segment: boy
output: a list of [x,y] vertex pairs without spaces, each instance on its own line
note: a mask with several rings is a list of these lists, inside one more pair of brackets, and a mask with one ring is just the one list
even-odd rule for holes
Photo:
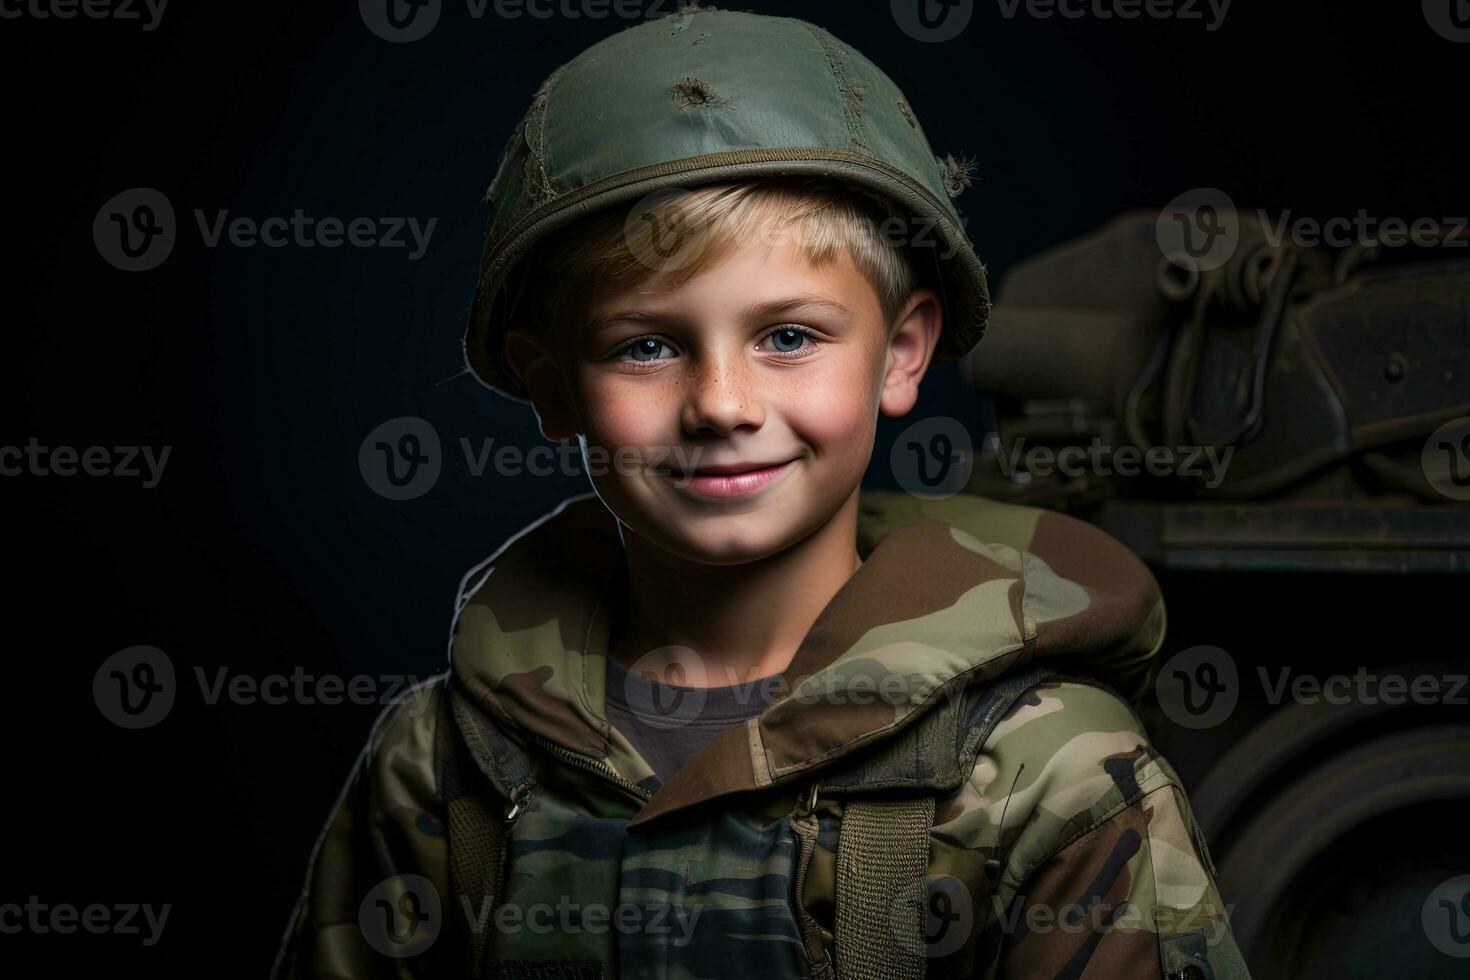
[[1135,696],[1163,639],[1164,606],[1148,570],[1104,533],[1068,517],[961,496],[935,501],[860,490],[880,414],[907,414],[928,365],[961,357],[980,337],[988,306],[983,270],[948,199],[967,183],[963,167],[934,156],[903,94],[862,55],[803,21],[690,8],[598,43],[547,79],[500,160],[466,355],[482,382],[533,405],[547,438],[578,439],[596,492],[566,501],[466,576],[455,618],[450,670],[383,714],[321,837],[275,970],[280,977],[1245,977],[1203,840],[1176,776],[1115,687]]

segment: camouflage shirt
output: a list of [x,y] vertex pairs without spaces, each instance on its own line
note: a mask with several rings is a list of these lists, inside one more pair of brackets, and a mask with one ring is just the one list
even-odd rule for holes
[[[936,501],[864,491],[858,549],[865,562],[818,616],[784,675],[792,687],[755,717],[724,731],[663,782],[608,716],[605,686],[609,609],[622,563],[614,519],[593,494],[573,498],[514,538],[465,578],[451,643],[451,669],[384,712],[319,839],[276,966],[279,977],[403,977],[464,975],[462,947],[439,937],[453,915],[489,936],[486,976],[667,978],[819,976],[836,937],[839,841],[852,794],[894,784],[893,773],[936,794],[926,880],[944,928],[925,936],[927,977],[1235,980],[1249,976],[1232,935],[1205,841],[1175,771],[1154,748],[1128,701],[1141,693],[1165,632],[1164,605],[1153,577],[1131,553],[1093,526],[1060,514],[962,496]],[[504,887],[495,908],[451,907],[447,799],[461,791],[440,761],[447,732],[478,742],[508,819]],[[976,729],[990,694],[1040,664],[1065,672],[1031,686]],[[455,727],[445,688],[463,693],[485,727]],[[494,762],[524,758],[513,779]]]

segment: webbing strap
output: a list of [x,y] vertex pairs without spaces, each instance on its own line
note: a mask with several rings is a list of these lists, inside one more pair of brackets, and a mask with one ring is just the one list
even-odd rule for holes
[[846,803],[840,827],[836,868],[835,957],[839,980],[921,980],[925,975],[925,883],[929,860],[929,837],[935,809],[935,798],[928,794],[910,798],[853,800]]
[[444,912],[460,923],[467,933],[468,976],[474,980],[481,976],[486,948],[486,942],[500,890],[504,839],[502,815],[484,797],[468,795],[448,801],[448,834],[452,907]]

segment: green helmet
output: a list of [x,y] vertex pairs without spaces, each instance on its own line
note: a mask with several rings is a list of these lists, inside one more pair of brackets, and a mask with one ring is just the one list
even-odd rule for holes
[[932,238],[936,283],[944,302],[945,325],[933,363],[956,361],[975,345],[985,328],[990,306],[985,272],[951,200],[970,184],[968,166],[934,154],[909,104],[894,82],[861,53],[803,20],[685,6],[675,15],[639,24],[597,43],[553,72],[541,86],[502,154],[486,199],[491,207],[464,346],[467,363],[482,384],[520,401],[528,395],[502,360],[509,294],[520,262],[539,240],[580,217],[619,204],[631,204],[655,192],[733,180],[792,175],[826,176],[878,197],[907,214]]

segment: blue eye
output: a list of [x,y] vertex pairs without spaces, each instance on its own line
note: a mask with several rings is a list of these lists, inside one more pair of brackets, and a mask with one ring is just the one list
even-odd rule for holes
[[[775,330],[771,335],[774,339],[776,349],[782,352],[789,352],[800,348],[805,339],[805,335],[796,329],[788,327]],[[782,343],[788,343],[794,345],[789,348],[783,347]]]
[[[773,348],[776,353],[790,356],[801,353],[804,347],[808,349],[816,347],[816,341],[811,332],[808,328],[795,325],[784,325],[772,331],[768,336],[772,338]],[[794,345],[789,347],[783,345],[787,344]]]
[[[787,358],[804,357],[817,346],[818,342],[810,329],[799,325],[789,324],[775,328],[765,336],[772,341],[772,352]],[[619,348],[616,353],[619,359],[629,363],[648,364],[674,356],[668,343],[651,335],[632,339]]]
[[631,341],[623,348],[624,352],[630,354],[633,360],[639,362],[647,362],[660,359],[657,355],[659,350],[668,347],[665,343],[654,337],[643,337]]

